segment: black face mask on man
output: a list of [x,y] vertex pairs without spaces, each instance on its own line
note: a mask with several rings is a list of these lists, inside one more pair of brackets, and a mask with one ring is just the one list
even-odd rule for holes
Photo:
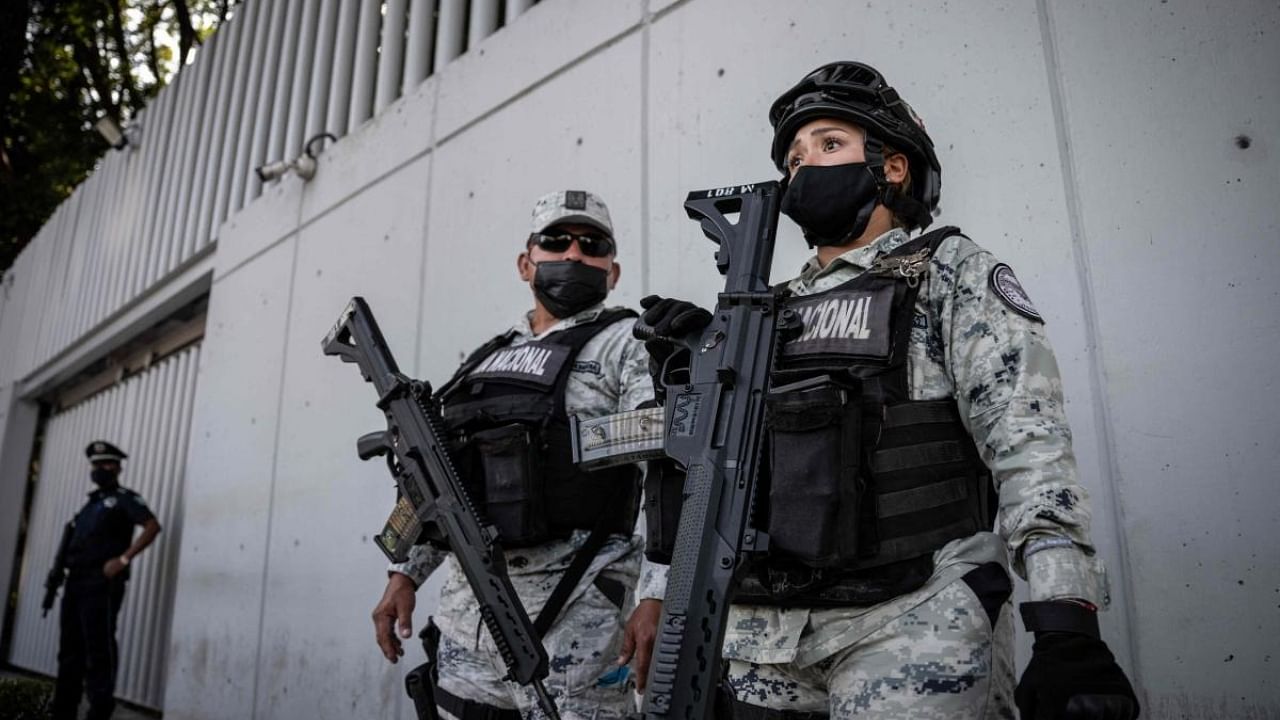
[[574,261],[546,261],[537,263],[533,283],[534,295],[550,313],[559,319],[567,318],[604,300],[608,292],[608,272],[604,269]]
[[865,162],[826,166],[802,166],[789,181],[780,210],[800,226],[810,247],[842,245],[860,236],[866,229],[880,195],[875,176]]
[[91,471],[91,481],[100,488],[105,489],[110,489],[115,487],[118,483],[117,479],[118,473],[113,470],[102,468],[93,468]]

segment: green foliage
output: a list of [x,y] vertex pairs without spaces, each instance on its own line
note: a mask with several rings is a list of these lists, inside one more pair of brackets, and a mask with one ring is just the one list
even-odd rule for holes
[[169,80],[233,9],[236,0],[10,0],[0,3],[0,272],[9,267],[23,247],[34,237],[60,203],[90,174],[108,147],[93,127],[99,118],[107,116],[124,126]]
[[50,681],[18,677],[0,678],[0,720],[45,720],[51,716],[46,709],[53,692],[53,685]]

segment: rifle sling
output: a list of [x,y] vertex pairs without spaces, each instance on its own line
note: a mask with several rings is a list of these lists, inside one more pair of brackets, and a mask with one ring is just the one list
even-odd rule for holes
[[[569,597],[606,541],[609,535],[609,513],[601,513],[583,546],[579,549],[570,565],[534,621],[534,628],[539,638],[543,638],[563,608]],[[608,505],[612,506],[619,494],[627,489],[621,485],[610,496]]]

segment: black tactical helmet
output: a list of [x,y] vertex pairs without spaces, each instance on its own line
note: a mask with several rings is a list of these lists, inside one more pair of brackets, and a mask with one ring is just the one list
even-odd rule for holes
[[[799,83],[779,97],[771,107],[769,117],[775,131],[771,155],[776,166],[786,174],[786,155],[796,131],[807,122],[824,117],[843,119],[863,127],[867,131],[866,160],[881,185],[881,202],[914,227],[926,228],[932,220],[931,212],[937,207],[940,194],[940,165],[922,121],[876,69],[862,63],[847,61],[827,64],[807,74]],[[884,181],[882,148],[886,145],[908,156],[912,180],[909,196],[901,196]]]

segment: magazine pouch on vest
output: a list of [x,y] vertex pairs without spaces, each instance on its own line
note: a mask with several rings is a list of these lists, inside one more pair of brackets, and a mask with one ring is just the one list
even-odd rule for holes
[[544,450],[535,430],[522,423],[512,423],[476,432],[470,438],[478,466],[478,476],[482,478],[486,517],[499,529],[503,538],[522,543],[533,542],[549,536],[548,516],[546,510],[546,477],[543,467]]
[[857,523],[862,485],[859,475],[860,398],[854,380],[821,376],[772,388],[766,400],[766,419],[769,429],[769,516],[768,531],[772,549],[787,554],[807,566],[818,568],[837,566],[856,560]]
[[[567,537],[574,529],[593,529],[603,513],[609,515],[609,532],[630,534],[635,519],[638,477],[633,465],[583,472],[572,462],[571,441],[564,397],[569,375],[583,346],[608,325],[635,314],[627,309],[605,310],[596,319],[517,346],[510,346],[511,335],[500,336],[469,357],[442,393],[445,420],[456,442],[456,457],[477,502],[508,548],[535,545],[557,537]],[[620,483],[632,486],[629,492],[614,494]]]
[[738,595],[737,602],[808,607],[860,605],[880,602],[921,587],[933,573],[932,553],[948,542],[991,527],[993,508],[990,477],[960,417],[953,398],[912,402],[908,382],[907,357],[921,280],[926,278],[932,253],[956,228],[942,228],[909,242],[878,259],[874,266],[849,282],[825,292],[786,300],[805,323],[799,335],[781,347],[768,398],[769,501],[763,515],[772,542],[768,556],[753,566]]

